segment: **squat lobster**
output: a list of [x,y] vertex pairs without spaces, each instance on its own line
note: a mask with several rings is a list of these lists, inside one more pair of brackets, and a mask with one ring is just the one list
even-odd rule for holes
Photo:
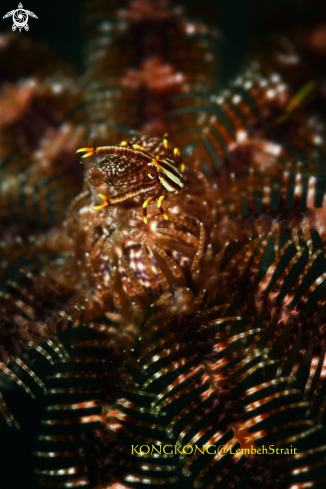
[[147,208],[150,202],[155,199],[158,207],[164,218],[169,219],[161,204],[170,192],[176,193],[183,188],[183,173],[185,166],[181,158],[180,149],[174,148],[172,161],[169,156],[168,134],[163,135],[163,146],[166,157],[156,156],[143,146],[124,141],[117,145],[78,149],[76,153],[85,152],[83,158],[95,155],[105,155],[88,171],[87,179],[93,186],[108,185],[124,192],[110,198],[102,194],[97,194],[105,203],[92,208],[97,210],[126,201],[141,194],[150,194],[143,203],[143,221],[147,225]]

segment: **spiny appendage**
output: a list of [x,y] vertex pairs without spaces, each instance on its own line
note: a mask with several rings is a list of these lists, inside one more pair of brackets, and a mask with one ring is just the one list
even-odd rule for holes
[[[115,271],[112,275],[112,289],[116,298],[120,300],[114,306],[119,307],[128,300],[136,308],[140,306],[145,311],[148,298],[156,298],[162,291],[172,290],[176,287],[180,287],[186,284],[189,270],[195,283],[200,284],[201,274],[211,253],[212,246],[208,244],[205,249],[205,239],[206,233],[203,223],[195,223],[193,228],[185,221],[176,222],[183,225],[184,231],[177,231],[172,227],[168,228],[158,227],[157,244],[134,243],[129,253],[119,256],[114,266]],[[178,248],[179,255],[170,256],[169,249]]]
[[[258,154],[266,147],[266,154],[264,158],[273,158],[269,150],[273,147],[279,151],[278,162],[283,162],[284,166],[277,169],[275,164],[273,174],[270,168],[266,168],[266,172],[264,176],[258,171],[251,167],[241,176],[237,177],[236,173],[231,173],[225,177],[226,186],[216,181],[212,190],[215,198],[218,216],[220,221],[251,216],[257,216],[263,213],[275,213],[281,211],[295,212],[300,209],[317,209],[322,207],[325,200],[325,193],[323,189],[324,173],[322,166],[322,159],[310,168],[303,168],[302,164],[293,157],[291,161],[282,154],[284,147],[263,140],[256,144],[251,145],[252,155]],[[318,177],[314,174],[318,170]]]
[[[171,446],[192,446],[191,450],[177,452],[188,484],[212,489],[232,473],[232,483],[243,477],[247,488],[259,480],[263,469],[267,480],[275,481],[269,468],[284,470],[284,463],[292,484],[297,481],[297,473],[294,469],[299,454],[304,470],[310,469],[309,480],[312,484],[318,480],[318,467],[324,466],[325,447],[314,443],[312,437],[321,434],[323,427],[305,418],[305,410],[308,405],[297,385],[293,383],[293,376],[271,376],[269,372],[276,372],[279,363],[271,354],[271,347],[257,345],[256,338],[264,338],[264,329],[258,324],[248,325],[247,319],[236,316],[237,304],[206,305],[205,291],[197,301],[188,289],[177,289],[173,298],[165,294],[154,304],[155,308],[144,329],[141,339],[137,361],[142,373],[136,372],[131,366],[132,377],[125,386],[123,396],[118,402],[119,408],[115,414],[106,418],[107,425],[127,444],[130,439],[138,440],[132,444],[156,445],[156,449],[140,455],[144,462],[139,462],[137,472],[126,462],[130,460],[130,453],[126,454],[125,462],[121,459],[123,481],[137,481],[145,487],[148,463],[165,479],[166,457],[162,448],[168,434]],[[231,454],[225,460],[217,448],[222,445]],[[256,473],[255,460],[257,453],[261,456],[260,471]],[[203,447],[211,446],[215,453],[203,454]],[[244,454],[246,458],[243,468],[237,463]],[[317,465],[311,462],[312,455],[319,458]],[[270,455],[263,451],[262,444]],[[139,453],[133,454],[139,460]],[[205,343],[208,349],[202,348]]]
[[[84,481],[85,486],[92,482],[99,482],[100,478],[98,463],[94,460],[103,448],[101,442],[101,431],[98,424],[102,422],[100,403],[103,396],[105,378],[102,366],[105,361],[103,355],[99,357],[88,355],[83,357],[72,357],[69,362],[59,366],[57,373],[49,378],[49,387],[47,392],[48,404],[42,423],[41,434],[38,439],[37,449],[32,454],[38,458],[38,468],[35,472],[42,476],[41,482],[45,485],[49,484],[49,478],[54,487],[62,487],[61,484],[69,482],[82,487],[81,481]],[[62,458],[67,459],[62,469]],[[60,483],[56,477],[60,475]]]
[[148,306],[147,304],[150,299],[158,296],[161,292],[186,284],[186,271],[179,263],[168,255],[163,246],[156,245],[135,244],[132,249],[132,254],[118,256],[112,264],[112,271],[110,284],[113,297],[114,307],[119,309],[128,307],[129,312],[132,316],[135,324],[136,318],[143,317]]
[[[172,213],[168,223],[162,218],[155,220],[150,227],[144,226],[140,220],[133,217],[125,219],[122,227],[111,215],[120,215],[120,209],[113,208],[109,216],[102,212],[94,213],[87,207],[87,214],[75,212],[80,206],[78,202],[68,210],[67,229],[71,237],[73,249],[83,257],[79,267],[83,275],[95,292],[88,296],[87,308],[89,312],[93,310],[93,304],[95,300],[103,312],[109,309],[118,310],[122,308],[127,316],[147,309],[147,296],[155,297],[159,293],[173,287],[184,285],[192,262],[192,272],[198,280],[198,270],[202,268],[207,257],[204,251],[205,237],[209,232],[209,223],[198,224],[197,216],[202,212],[203,191],[201,197],[194,201],[189,199],[185,202],[180,202],[180,211]],[[85,193],[83,198],[88,199],[89,194]],[[90,215],[93,225],[89,227]],[[90,320],[84,317],[83,323]],[[113,233],[107,229],[112,226]],[[108,225],[108,218],[112,224]]]
[[68,178],[56,176],[46,176],[42,177],[35,175],[35,167],[32,170],[19,174],[13,179],[12,175],[2,177],[0,185],[0,218],[6,220],[15,220],[16,224],[29,222],[41,229],[61,222],[64,215],[65,206],[72,196],[74,191]]
[[[251,474],[247,470],[250,466],[251,446],[256,450],[262,445],[283,449],[282,457],[275,457],[271,463],[276,467],[284,461],[289,471],[293,469],[297,455],[293,449],[299,450],[305,470],[311,469],[310,481],[317,481],[317,465],[323,466],[324,447],[306,447],[307,440],[321,431],[321,426],[304,417],[309,404],[293,381],[300,362],[305,365],[309,357],[300,355],[291,372],[288,365],[282,373],[282,359],[274,358],[273,351],[284,351],[284,346],[280,347],[281,331],[276,329],[277,336],[266,335],[274,324],[262,322],[259,326],[254,320],[257,314],[238,324],[243,324],[240,333],[230,321],[242,318],[233,316],[219,319],[202,318],[201,327],[213,327],[224,318],[227,326],[217,333],[211,330],[215,344],[216,356],[214,360],[196,366],[190,358],[191,345],[180,341],[175,330],[177,311],[184,315],[175,296],[170,306],[168,297],[164,298],[165,308],[152,316],[148,322],[141,340],[144,345],[138,358],[144,374],[150,368],[151,372],[141,385],[137,399],[128,397],[128,417],[123,417],[123,426],[137,425],[138,412],[157,415],[146,424],[157,427],[165,424],[160,415],[169,417],[169,406],[178,401],[178,415],[174,415],[166,430],[180,444],[225,445],[248,450],[249,459],[246,463],[246,478]],[[273,227],[273,233],[261,234],[259,241],[253,240],[252,246],[245,251],[243,260],[231,260],[230,277],[238,269],[237,282],[250,266],[254,275],[249,283],[255,284],[272,246],[276,257],[258,283],[258,290],[268,290],[268,298],[275,303],[275,315],[283,303],[286,308],[291,304],[288,314],[292,317],[291,309],[297,309],[295,298],[299,286],[311,271],[314,261],[320,256],[314,230],[309,229],[308,221],[304,221],[301,226],[302,232],[293,234],[293,241],[285,242],[276,223]],[[230,411],[237,414],[234,420],[220,412],[225,400],[222,394],[224,386],[236,388],[246,414],[246,421],[238,417],[242,410],[230,396]],[[226,475],[225,471],[218,469],[223,458],[217,453],[196,476],[196,483],[204,482],[209,469],[216,464],[217,477],[205,487],[212,487]],[[307,384],[308,392],[315,372],[323,367],[324,349],[319,360],[310,353],[311,367]],[[194,474],[199,452],[184,460],[184,475]],[[294,283],[287,283],[287,278],[306,254],[307,261]],[[303,295],[301,309],[312,292],[324,282],[325,278],[323,273],[313,283]],[[287,265],[278,271],[271,285],[274,272],[294,245],[298,252],[291,252],[287,260]],[[226,444],[223,440],[225,433],[223,422],[227,422],[234,432]],[[308,335],[301,344],[295,341],[294,346],[297,352],[311,349],[306,341]],[[141,392],[145,390],[156,398],[151,402],[152,410]],[[321,375],[313,398],[317,398],[325,376]],[[236,454],[227,467],[234,470],[238,458]],[[165,379],[162,391],[157,396],[157,383]],[[320,459],[315,467],[310,460],[312,453]],[[261,461],[268,474],[270,462],[266,459]],[[168,374],[178,371],[178,377],[168,381]],[[263,425],[264,419],[269,419],[278,426]],[[272,369],[274,373],[273,378],[266,377],[266,372]],[[297,471],[292,471],[291,481],[295,483]],[[192,401],[187,397],[191,392],[197,393]],[[186,400],[184,408],[180,408],[183,396]],[[267,302],[259,295],[257,303]],[[239,386],[243,383],[243,392],[239,394]],[[251,307],[249,302],[243,312],[247,316],[246,308]],[[223,309],[223,305],[218,305],[214,310]],[[169,328],[169,310],[172,314]],[[222,421],[216,423],[214,415]],[[285,351],[286,358],[291,348]],[[235,471],[234,478],[241,474]],[[280,316],[280,327],[284,323]],[[196,309],[202,309],[198,302]],[[121,405],[127,406],[125,399]],[[122,437],[126,428],[122,427]],[[291,342],[296,338],[289,336]],[[239,306],[231,305],[234,310]],[[275,443],[275,434],[279,437]],[[191,322],[188,315],[187,324]]]
[[[306,416],[313,416],[322,419],[326,405],[323,401],[323,394],[326,388],[324,367],[325,361],[324,334],[325,314],[325,299],[324,288],[326,277],[326,269],[324,249],[325,235],[325,227],[321,222],[311,221],[306,216],[296,221],[291,233],[291,224],[273,222],[269,232],[262,233],[262,229],[258,230],[259,236],[243,247],[242,251],[227,264],[228,282],[241,283],[246,284],[248,299],[244,298],[244,306],[242,314],[248,317],[248,328],[252,328],[260,317],[261,332],[255,335],[254,344],[268,349],[270,357],[277,361],[275,372],[276,377],[289,375],[294,379],[298,376],[303,387],[302,396],[306,406]],[[308,323],[312,326],[313,336],[307,327]]]
[[[194,19],[185,15],[184,9],[170,1],[141,1],[136,2],[124,1],[114,12],[115,4],[112,0],[108,6],[105,2],[88,3],[86,10],[89,23],[89,32],[88,45],[85,51],[85,58],[87,89],[85,94],[89,119],[92,124],[92,132],[96,134],[118,132],[135,129],[158,134],[166,130],[166,102],[173,94],[214,91],[217,83],[216,69],[219,60],[218,51],[220,37],[217,29],[200,21],[196,11]],[[151,44],[152,50],[147,54],[147,36],[149,26],[154,40]],[[123,83],[123,90],[115,90],[118,85]]]
[[[163,215],[164,219],[168,220],[168,216],[162,207],[162,203],[167,196],[169,192],[177,193],[184,187],[183,176],[185,166],[182,160],[180,150],[175,147],[173,151],[173,160],[170,159],[168,140],[168,136],[166,132],[163,138],[164,158],[160,155],[155,155],[143,146],[138,144],[122,141],[119,146],[102,146],[91,148],[80,148],[77,153],[85,152],[83,158],[95,155],[105,155],[88,173],[88,179],[94,186],[106,185],[117,189],[131,187],[131,189],[110,198],[103,194],[97,194],[104,203],[92,208],[98,210],[118,204],[143,194],[154,194],[147,197],[143,204],[143,220],[147,225],[147,208],[152,200],[157,200],[157,207]],[[110,160],[110,155],[121,156],[121,159]]]
[[[262,444],[276,444],[270,440],[277,435],[277,445],[281,447],[307,443],[311,434],[319,434],[321,428],[303,417],[308,403],[302,399],[300,392],[293,384],[293,375],[267,376],[270,369],[275,373],[281,363],[270,354],[275,341],[266,346],[264,334],[274,324],[256,323],[250,315],[251,302],[244,300],[244,316],[238,312],[239,304],[210,303],[203,288],[197,298],[187,289],[174,289],[174,294],[167,294],[154,304],[155,308],[142,333],[138,362],[144,378],[140,383],[139,374],[133,383],[141,385],[130,396],[127,386],[117,409],[108,409],[105,424],[124,441],[126,447],[137,442],[146,445],[150,439],[157,446],[166,443],[166,434],[171,435],[173,443],[204,446],[225,444],[229,448],[257,449]],[[281,234],[277,222],[265,236],[261,227],[248,247],[224,265],[224,272],[229,271],[228,281],[233,277],[239,287],[239,280],[250,269],[253,275],[247,287],[257,287],[256,282],[262,272],[268,276],[264,286],[262,278],[258,281],[264,291],[270,288],[271,273],[260,267],[270,253],[266,248],[271,246],[279,261],[273,265],[278,267],[293,241],[298,250],[303,247],[312,265],[315,252],[313,244],[313,232],[306,221],[301,224],[302,232],[293,234],[291,242],[283,253],[284,238]],[[199,470],[196,463],[203,455],[198,452],[187,455],[179,453],[185,476],[198,484],[203,481],[205,487],[212,487],[225,477],[227,471],[232,472],[233,482],[242,474],[237,467],[238,455],[233,455],[226,469],[219,454],[209,455]],[[121,461],[120,478],[127,483],[134,481],[145,485],[148,480],[147,463],[150,457],[151,467],[160,474],[160,478],[177,481],[179,476],[165,468],[165,459],[156,457],[156,452],[135,468],[130,463],[130,454],[116,456],[118,467]],[[298,262],[297,253],[291,253],[287,267],[278,274],[281,284]],[[322,447],[308,449],[302,458],[305,467],[309,467],[311,453],[324,455]],[[202,260],[205,237],[201,227],[198,243],[198,258]],[[250,452],[248,452],[244,475],[249,478],[252,469]],[[292,469],[296,459],[290,451],[286,462],[288,469]],[[268,473],[269,461],[262,460],[262,465]],[[314,467],[310,467],[312,481],[316,479]],[[57,427],[59,422],[55,419],[46,423]],[[58,411],[69,403],[58,402]],[[74,426],[69,417],[63,425]],[[276,456],[275,465],[282,463],[283,459]],[[234,401],[240,393],[241,406]],[[269,418],[273,428],[263,424]],[[150,482],[155,485],[159,479],[152,477]],[[82,425],[87,417],[78,416]],[[174,372],[178,373],[177,378],[168,378]],[[143,434],[139,435],[136,426],[141,428]],[[282,299],[278,291],[274,298]],[[74,474],[79,471],[76,467],[71,469]],[[90,470],[86,463],[82,468]],[[296,481],[294,473],[290,481]],[[234,396],[229,391],[237,390]],[[72,403],[73,407],[77,406],[77,401]],[[57,411],[54,405],[50,411]],[[247,414],[244,420],[243,408]],[[144,400],[144,390],[148,394]],[[233,420],[232,413],[237,415]]]
[[[23,361],[19,356],[13,355],[8,356],[7,364],[0,362],[0,371],[4,373],[9,379],[25,390],[26,393],[30,395],[33,400],[35,396],[28,384],[28,377],[30,377],[42,390],[46,392],[46,388],[44,383],[40,377],[29,367],[28,362]],[[53,357],[36,341],[26,339],[25,341],[21,340],[21,345],[26,350],[33,348],[37,351],[52,364],[54,363]],[[9,426],[20,427],[18,422],[15,417],[10,411],[0,392],[0,413],[4,418]],[[45,343],[57,353],[62,358],[67,358],[67,352],[59,340],[52,335],[52,339],[44,337],[39,343]],[[26,377],[26,381],[22,381],[20,377]]]
[[[242,76],[237,78],[230,88],[219,95],[208,97],[205,93],[175,98],[169,120],[183,152],[188,152],[195,148],[199,150],[201,157],[200,162],[206,174],[215,175],[221,171],[233,171],[238,179],[248,168],[248,163],[261,174],[270,173],[273,181],[274,172],[278,172],[278,181],[285,164],[290,162],[292,167],[302,160],[304,174],[307,166],[312,164],[318,154],[315,163],[323,172],[323,166],[321,161],[325,145],[325,137],[320,129],[312,129],[305,118],[293,114],[304,98],[313,88],[313,84],[307,84],[292,98],[289,88],[279,76],[263,77],[258,73],[250,70]],[[267,126],[263,137],[255,133],[258,123],[265,119]],[[281,117],[294,131],[282,131],[282,124],[278,121]],[[300,138],[291,136],[300,127]],[[324,177],[319,177],[321,187]],[[315,168],[310,174],[316,174]]]
[[[131,455],[139,457],[137,454],[123,454],[126,460],[120,460],[122,469],[120,478],[124,481],[136,480],[145,485],[147,480],[146,468],[149,464],[152,470],[159,474],[162,482],[178,484],[179,477],[175,468],[169,461],[169,455],[162,450],[162,445],[166,445],[165,439],[169,421],[171,417],[164,407],[157,409],[157,404],[170,389],[166,386],[167,380],[171,374],[177,372],[181,375],[186,367],[192,367],[197,354],[201,357],[201,353],[195,352],[192,340],[187,344],[186,339],[193,339],[195,344],[198,340],[197,336],[202,327],[208,332],[206,348],[203,349],[202,355],[209,353],[211,340],[214,335],[215,325],[226,323],[239,319],[225,315],[228,305],[224,304],[203,311],[201,316],[201,305],[206,293],[200,293],[197,301],[189,289],[185,288],[177,288],[174,294],[168,293],[163,295],[153,306],[157,309],[144,327],[144,332],[141,337],[141,346],[137,360],[141,372],[137,372],[137,384],[132,377],[124,388],[124,396],[118,401],[119,409],[115,417],[116,421],[108,418],[108,427],[124,439],[127,446],[130,438],[137,440],[137,444],[143,444],[148,438],[157,449],[141,456],[142,461],[138,466],[138,471],[134,470],[134,465],[127,462]],[[185,319],[179,325],[175,320],[178,313]],[[157,395],[159,385],[163,390],[162,395]],[[172,440],[168,443],[174,446],[176,440]],[[148,337],[157,339],[153,344]],[[157,481],[152,479],[151,483],[156,485]],[[141,425],[141,432],[135,427]],[[210,320],[212,324],[204,326]],[[167,305],[163,311],[163,304]],[[172,382],[170,377],[168,385]],[[188,329],[186,325],[191,324]]]
[[[321,392],[325,390],[325,373],[323,367],[325,361],[324,332],[325,317],[324,313],[325,295],[323,291],[326,278],[326,271],[325,256],[321,248],[320,236],[310,227],[307,219],[302,222],[302,229],[300,233],[294,231],[292,240],[285,242],[266,272],[265,276],[259,285],[255,300],[257,304],[267,297],[270,309],[278,310],[282,309],[282,314],[275,326],[274,334],[268,344],[274,343],[279,345],[278,351],[283,353],[279,357],[278,375],[289,374],[294,377],[300,373],[300,377],[304,384],[304,398],[309,401],[306,415],[308,416],[312,413],[320,419],[323,417],[326,405],[320,397]],[[314,333],[313,338],[306,327],[308,321],[313,325]],[[284,259],[287,255],[288,260],[284,269]],[[292,328],[288,330],[288,321],[292,324]],[[280,270],[279,275],[275,275],[275,270]],[[286,278],[293,275],[292,280]],[[282,268],[279,266],[283,262]]]
[[260,76],[256,73],[249,73],[239,77],[231,87],[217,96],[213,95],[209,97],[205,93],[196,95],[190,94],[186,97],[176,97],[171,108],[169,120],[177,137],[182,141],[182,147],[196,145],[200,151],[202,159],[206,164],[205,171],[213,175],[216,171],[224,167],[230,155],[236,147],[251,138],[250,130],[257,122],[260,116],[260,111],[264,108],[264,116],[271,113],[279,105],[283,95],[285,105],[286,101],[287,87],[278,79],[267,79]]
[[[8,377],[9,381],[13,381],[26,391],[33,399],[35,397],[29,384],[30,379],[45,391],[45,386],[42,379],[33,370],[29,365],[29,361],[19,356],[33,348],[51,364],[55,363],[54,358],[58,357],[63,359],[68,357],[68,353],[52,329],[46,324],[38,319],[40,317],[39,310],[40,292],[37,286],[46,284],[45,273],[41,279],[26,269],[21,268],[16,270],[16,280],[7,280],[0,293],[1,317],[1,324],[0,328],[2,338],[0,342],[2,354],[0,364],[0,371]],[[1,404],[1,411],[9,425],[20,426],[9,413],[2,399]],[[55,290],[52,283],[51,293]],[[5,256],[6,250],[2,250]]]
[[36,449],[33,454],[37,458],[37,473],[42,476],[41,483],[46,486],[57,487],[89,487],[89,484],[98,484],[102,488],[103,474],[111,474],[113,456],[119,457],[120,445],[107,438],[103,426],[104,420],[103,405],[109,410],[115,411],[114,403],[119,389],[117,379],[126,373],[123,366],[126,354],[134,343],[133,333],[125,329],[123,336],[118,327],[125,328],[125,322],[120,314],[107,313],[104,317],[87,325],[89,329],[89,339],[84,342],[84,333],[76,337],[72,354],[66,361],[58,363],[56,373],[48,378],[47,405]]

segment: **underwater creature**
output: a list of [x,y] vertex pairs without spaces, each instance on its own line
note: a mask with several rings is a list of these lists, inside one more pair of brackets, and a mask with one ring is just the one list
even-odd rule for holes
[[[147,207],[152,200],[157,199],[157,207],[162,213],[164,218],[168,220],[168,216],[162,207],[162,203],[168,192],[177,192],[183,188],[182,174],[184,170],[184,164],[181,160],[180,149],[174,148],[173,154],[173,161],[169,158],[168,135],[165,133],[163,141],[165,155],[163,159],[158,155],[154,155],[141,145],[125,141],[118,146],[102,146],[94,148],[80,148],[77,152],[86,152],[83,158],[94,155],[105,155],[88,171],[87,178],[91,185],[95,186],[106,185],[119,188],[128,188],[131,184],[136,186],[111,198],[107,198],[104,194],[99,194],[100,197],[105,203],[93,208],[97,210],[119,203],[142,194],[155,194],[146,198],[143,204],[143,220],[147,225]],[[150,167],[155,167],[152,173]]]

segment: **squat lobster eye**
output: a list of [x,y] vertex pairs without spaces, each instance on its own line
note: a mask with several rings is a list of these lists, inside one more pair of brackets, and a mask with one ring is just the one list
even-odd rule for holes
[[185,168],[179,148],[174,148],[172,161],[169,157],[168,133],[163,135],[163,154],[153,154],[146,146],[150,148],[159,146],[157,138],[151,138],[143,139],[141,144],[123,141],[118,145],[80,148],[76,153],[85,153],[82,158],[95,155],[100,157],[93,168],[88,171],[87,178],[90,184],[96,187],[103,185],[117,189],[120,193],[112,197],[108,197],[102,194],[98,194],[103,203],[92,208],[98,210],[115,205],[143,194],[148,196],[143,203],[143,221],[147,225],[147,207],[152,200],[156,200],[158,208],[163,215],[164,219],[168,219],[168,216],[162,207],[162,203],[170,192],[176,193],[183,188],[183,173]]

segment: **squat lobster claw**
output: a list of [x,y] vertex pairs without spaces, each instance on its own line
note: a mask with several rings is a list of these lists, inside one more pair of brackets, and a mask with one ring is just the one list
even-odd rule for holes
[[[145,146],[147,140],[143,141],[144,146],[124,141],[119,145],[79,148],[76,153],[85,153],[82,158],[95,155],[101,157],[87,173],[87,179],[92,185],[97,187],[101,185],[110,186],[123,192],[110,198],[102,194],[98,194],[103,203],[92,208],[98,210],[109,206],[118,204],[142,194],[149,195],[143,203],[143,221],[147,225],[147,207],[152,200],[157,200],[157,207],[162,213],[164,218],[169,219],[161,204],[170,192],[176,193],[183,188],[183,174],[185,167],[178,148],[174,148],[172,161],[169,157],[168,135],[164,134],[163,139],[164,157],[152,154]],[[157,138],[148,138],[148,142],[152,144]]]

